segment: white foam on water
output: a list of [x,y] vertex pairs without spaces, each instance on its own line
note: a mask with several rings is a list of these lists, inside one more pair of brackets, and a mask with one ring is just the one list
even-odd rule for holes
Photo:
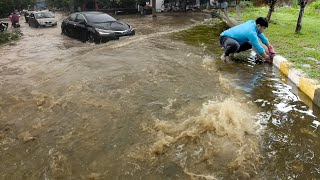
[[[173,156],[175,160],[187,174],[193,177],[216,178],[204,166],[211,166],[215,173],[222,173],[225,177],[229,176],[223,173],[231,173],[231,176],[240,177],[254,177],[256,172],[259,160],[259,137],[255,120],[254,114],[246,103],[239,102],[234,98],[228,98],[222,101],[209,101],[204,103],[199,115],[180,120],[179,122],[174,122],[156,119],[155,122],[156,140],[151,149],[152,152],[159,155]],[[191,168],[194,171],[202,172],[202,174],[191,173]],[[230,168],[233,171],[229,172]]]

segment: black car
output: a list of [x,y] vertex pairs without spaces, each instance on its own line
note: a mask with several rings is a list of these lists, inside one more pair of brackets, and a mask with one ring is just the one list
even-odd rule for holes
[[83,42],[93,42],[97,43],[102,42],[106,42],[113,39],[118,39],[122,36],[135,35],[135,30],[131,26],[126,23],[118,21],[114,18],[106,13],[98,12],[78,12],[72,14],[62,22],[61,26],[62,32],[65,35],[80,39]]

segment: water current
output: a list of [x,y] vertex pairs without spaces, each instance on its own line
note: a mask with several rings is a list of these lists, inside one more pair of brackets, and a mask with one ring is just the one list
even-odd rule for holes
[[0,47],[0,179],[189,179],[320,179],[319,109],[272,65],[247,62],[224,63],[219,58],[222,52],[217,40],[221,31],[227,27],[218,20],[207,20],[210,16],[199,13],[191,13],[183,14],[173,13],[171,14],[160,14],[156,19],[149,16],[118,16],[117,18],[130,24],[136,28],[136,35],[103,44],[82,43],[77,40],[61,35],[60,24],[64,16],[58,13],[59,27],[34,29],[22,24],[21,30],[24,35],[21,40]]

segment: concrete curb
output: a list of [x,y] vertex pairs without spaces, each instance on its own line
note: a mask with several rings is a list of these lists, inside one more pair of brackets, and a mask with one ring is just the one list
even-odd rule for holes
[[[314,80],[307,77],[301,70],[295,69],[294,70],[293,65],[280,55],[277,55],[273,57],[273,65],[275,66],[289,79],[304,93],[318,106],[320,107],[320,84]],[[232,27],[238,24],[234,19],[225,16],[214,11],[208,11],[205,13],[211,13],[212,17],[217,17],[221,19],[223,21],[230,27]]]
[[275,66],[287,77],[304,93],[317,105],[320,107],[320,85],[314,80],[306,77],[302,71],[297,69],[293,68],[290,62],[289,62],[283,57],[279,55],[276,55],[273,59],[273,65]]

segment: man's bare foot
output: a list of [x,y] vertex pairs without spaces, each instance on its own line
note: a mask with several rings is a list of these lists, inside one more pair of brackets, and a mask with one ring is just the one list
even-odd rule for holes
[[224,52],[221,57],[220,56],[221,60],[226,61],[230,61],[230,57],[225,55]]

